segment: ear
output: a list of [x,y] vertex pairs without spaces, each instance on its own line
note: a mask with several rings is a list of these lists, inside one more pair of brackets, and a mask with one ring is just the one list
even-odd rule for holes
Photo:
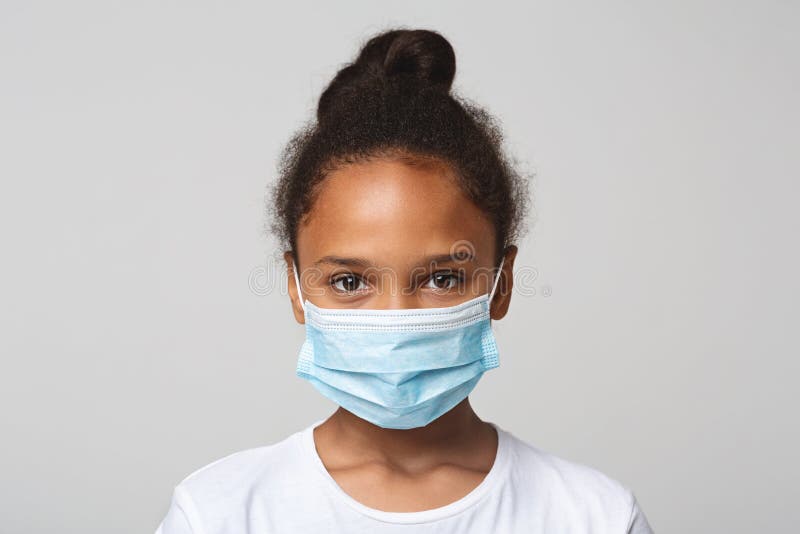
[[[284,254],[284,258],[287,265],[288,287],[288,291],[292,308],[296,321],[301,324],[304,324],[304,311],[300,303],[299,292],[295,281],[295,277],[293,271],[293,255],[291,251],[286,251]],[[298,272],[298,278],[300,278],[300,272]]]
[[513,285],[513,266],[518,250],[515,245],[511,245],[505,250],[503,267],[499,275],[497,286],[490,308],[490,315],[491,319],[498,320],[503,318],[507,313],[510,303]]

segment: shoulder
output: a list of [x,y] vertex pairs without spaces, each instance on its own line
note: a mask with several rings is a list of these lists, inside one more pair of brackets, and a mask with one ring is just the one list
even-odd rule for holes
[[254,494],[278,492],[298,474],[298,470],[304,468],[301,451],[302,443],[302,431],[295,433],[276,443],[234,452],[209,463],[191,472],[175,486],[173,499],[187,517],[189,523],[213,524],[220,521],[225,521],[231,511],[241,509]]
[[603,524],[619,526],[626,533],[634,516],[638,512],[636,500],[632,491],[624,484],[596,468],[555,455],[506,432],[512,456],[512,481],[524,492],[535,497],[551,511],[556,511],[564,516],[584,520],[588,524]]
[[630,492],[622,483],[594,467],[567,459],[545,450],[514,436],[510,435],[513,446],[513,450],[518,467],[524,467],[523,471],[531,474],[535,474],[538,479],[549,484],[551,488],[557,488],[575,494],[579,493],[585,496],[595,495],[599,498],[625,499]]

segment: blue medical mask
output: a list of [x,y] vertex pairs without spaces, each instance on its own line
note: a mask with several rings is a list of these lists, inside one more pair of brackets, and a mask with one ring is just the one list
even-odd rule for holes
[[301,348],[296,371],[297,375],[309,381],[317,390],[344,409],[380,427],[396,429],[407,429],[425,426],[451,409],[469,395],[485,371],[498,367],[498,353],[490,322],[490,304],[496,289],[503,264],[502,260],[490,292],[451,307],[403,309],[339,309],[321,308],[302,298],[296,265],[293,270],[305,317],[306,339]]

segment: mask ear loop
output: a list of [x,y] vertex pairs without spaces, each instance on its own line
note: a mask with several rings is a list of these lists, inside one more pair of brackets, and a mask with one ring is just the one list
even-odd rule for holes
[[295,280],[301,306],[301,307],[305,313],[304,299],[302,293],[300,282],[297,272],[297,268],[296,264],[293,259],[292,264],[292,268]]
[[498,268],[497,274],[494,281],[492,289],[489,296],[488,302],[491,304],[496,289],[500,278],[504,261],[504,257],[503,257]]

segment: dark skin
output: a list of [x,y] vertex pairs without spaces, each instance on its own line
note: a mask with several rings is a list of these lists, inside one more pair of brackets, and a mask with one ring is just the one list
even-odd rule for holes
[[[330,308],[414,308],[452,306],[490,291],[495,260],[495,228],[487,215],[464,195],[449,167],[430,159],[411,164],[390,157],[344,166],[329,174],[320,187],[311,210],[300,224],[296,239],[298,267],[304,297],[318,306]],[[325,467],[343,491],[366,506],[389,512],[410,512],[442,507],[463,497],[479,485],[493,465],[497,449],[497,432],[474,413],[468,398],[425,427],[403,430],[381,428],[341,408],[313,431],[316,448]],[[504,252],[504,265],[491,306],[490,317],[495,320],[505,317],[510,303],[513,265],[518,249],[512,245]],[[291,252],[284,255],[289,265],[289,292],[296,321],[305,323],[294,280]]]

